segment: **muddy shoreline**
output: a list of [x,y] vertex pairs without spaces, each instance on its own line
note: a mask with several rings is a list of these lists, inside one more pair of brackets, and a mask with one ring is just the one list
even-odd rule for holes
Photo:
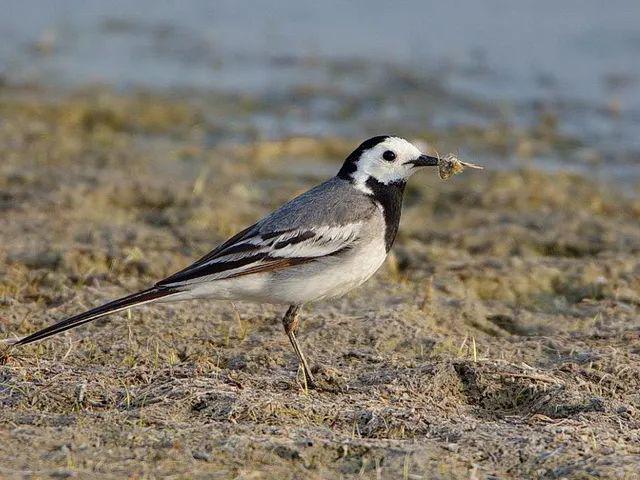
[[[374,278],[344,298],[306,307],[299,337],[317,373],[334,391],[305,391],[295,373],[296,360],[281,329],[278,307],[218,302],[187,303],[138,309],[0,357],[0,478],[124,478],[543,478],[634,478],[640,456],[640,198],[572,172],[537,170],[524,160],[516,168],[466,172],[446,182],[425,174],[413,178],[408,188],[400,231],[393,254]],[[244,122],[265,107],[222,95],[196,99],[143,91],[120,93],[104,87],[59,92],[45,87],[0,86],[0,338],[22,335],[82,309],[145,286],[178,269],[284,201],[332,174],[359,138],[300,136],[264,140]],[[523,160],[538,152],[585,153],[549,119],[527,130],[507,125],[407,132],[443,152],[460,148],[479,155],[512,155]]]

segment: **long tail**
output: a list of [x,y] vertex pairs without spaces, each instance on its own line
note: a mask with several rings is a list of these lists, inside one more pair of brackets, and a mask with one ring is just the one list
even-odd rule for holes
[[154,287],[116,300],[61,321],[34,333],[13,343],[13,345],[24,345],[41,340],[81,325],[110,314],[154,301],[177,292],[175,290]]

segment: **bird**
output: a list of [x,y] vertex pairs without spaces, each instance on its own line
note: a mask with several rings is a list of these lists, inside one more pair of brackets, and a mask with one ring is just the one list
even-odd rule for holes
[[187,267],[159,281],[149,288],[115,300],[58,322],[13,342],[14,347],[36,342],[111,314],[146,304],[201,299],[244,301],[288,306],[281,323],[303,370],[306,385],[312,389],[318,385],[297,340],[301,307],[309,303],[341,296],[364,283],[379,269],[393,245],[399,228],[404,190],[410,176],[425,167],[438,166],[439,159],[425,154],[410,142],[398,136],[380,135],[365,140],[345,159],[336,176],[299,195],[247,228],[241,231]]

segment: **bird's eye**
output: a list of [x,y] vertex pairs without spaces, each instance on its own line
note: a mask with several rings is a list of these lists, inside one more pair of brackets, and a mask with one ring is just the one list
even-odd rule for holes
[[392,161],[396,159],[396,155],[393,151],[389,150],[388,150],[383,153],[383,159],[388,161]]

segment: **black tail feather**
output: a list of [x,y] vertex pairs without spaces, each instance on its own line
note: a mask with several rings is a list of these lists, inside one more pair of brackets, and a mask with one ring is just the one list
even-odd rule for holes
[[153,301],[174,293],[176,290],[168,289],[160,289],[154,287],[116,300],[61,321],[34,333],[13,343],[13,345],[24,345],[41,340],[54,335],[84,324],[104,316],[139,305]]

